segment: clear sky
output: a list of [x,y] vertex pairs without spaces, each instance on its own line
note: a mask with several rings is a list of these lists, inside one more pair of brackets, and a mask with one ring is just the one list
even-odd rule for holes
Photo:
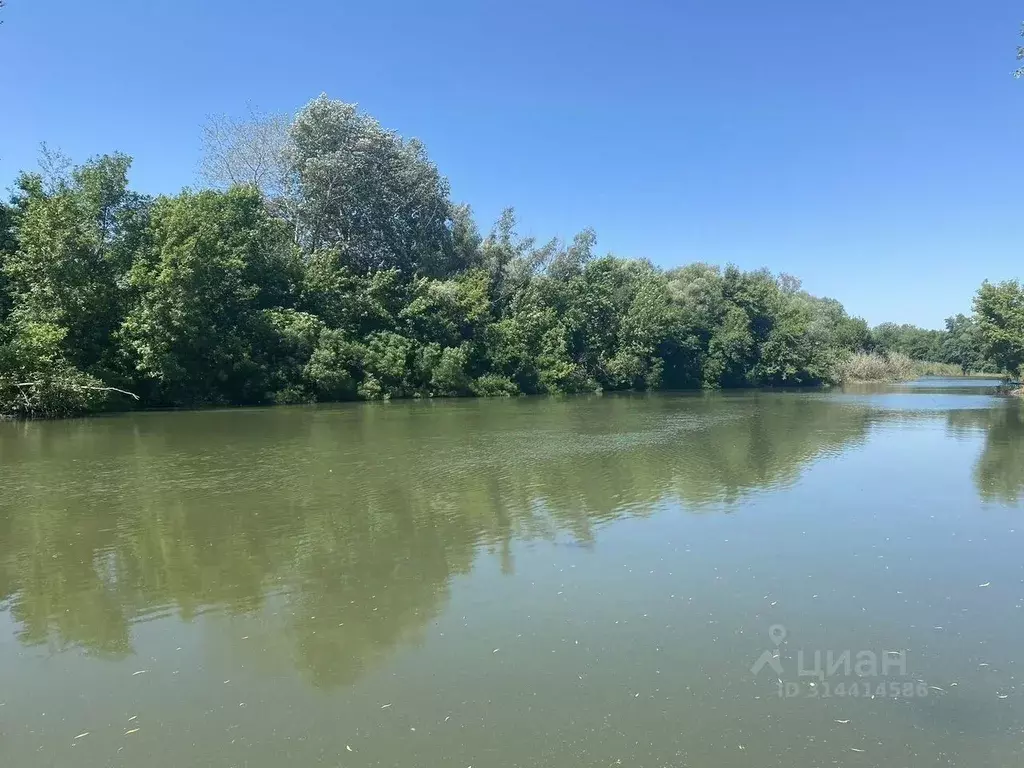
[[1021,277],[1020,139],[1024,116],[1024,83],[1010,77],[1024,8],[1008,0],[779,0],[565,0],[498,2],[487,0],[278,0],[8,0],[0,36],[0,185],[7,186],[20,168],[33,167],[43,140],[78,159],[118,149],[134,156],[133,185],[145,192],[171,192],[196,183],[200,125],[209,113],[242,113],[249,101],[268,111],[293,111],[318,94],[358,103],[388,127],[423,140],[459,199],[471,203],[485,231],[507,204],[517,207],[523,234],[569,236],[586,225],[596,227],[599,249],[671,266],[698,260],[794,273],[814,293],[833,296],[874,324],[888,319],[938,327],[946,315],[967,310],[981,280]]

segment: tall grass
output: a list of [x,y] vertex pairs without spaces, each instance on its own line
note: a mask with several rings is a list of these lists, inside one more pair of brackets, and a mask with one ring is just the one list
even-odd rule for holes
[[961,377],[963,374],[962,368],[958,365],[954,364],[923,361],[914,361],[915,374],[918,376]]
[[965,374],[959,365],[948,363],[942,363],[914,360],[915,371],[918,376],[932,376],[948,378],[953,377],[967,377],[993,379],[1000,379],[1006,377],[1006,373],[1000,371],[987,363],[978,369],[970,370]]
[[[950,378],[964,376],[961,367],[955,364],[915,360],[901,353],[891,352],[887,353],[855,353],[839,366],[840,382],[861,381],[905,381],[927,376]],[[979,372],[973,372],[967,375],[977,376],[985,374]],[[990,372],[989,376],[996,376]]]
[[915,362],[909,357],[897,352],[887,354],[867,353],[856,353],[852,355],[840,366],[839,373],[841,382],[858,381],[904,381],[918,377],[915,366]]

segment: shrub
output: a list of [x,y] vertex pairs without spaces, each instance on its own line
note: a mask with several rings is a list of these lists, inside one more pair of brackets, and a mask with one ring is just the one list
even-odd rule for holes
[[496,374],[485,374],[474,380],[470,385],[470,389],[474,395],[483,397],[506,396],[514,396],[522,394],[519,388],[509,377]]
[[27,418],[50,418],[71,416],[99,410],[106,399],[108,391],[99,380],[69,367],[43,373],[34,373],[25,381],[19,381],[17,377],[0,377],[0,415]]

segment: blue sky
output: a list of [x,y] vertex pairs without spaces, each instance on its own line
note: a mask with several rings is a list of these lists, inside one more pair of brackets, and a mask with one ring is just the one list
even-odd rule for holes
[[0,29],[0,186],[10,184],[19,168],[34,167],[40,140],[79,159],[116,149],[134,156],[133,185],[146,192],[172,192],[196,182],[200,126],[210,112],[242,113],[248,101],[270,111],[293,111],[320,93],[358,103],[388,127],[423,140],[459,199],[472,204],[485,231],[506,205],[516,206],[524,234],[569,236],[585,226],[596,227],[599,248],[669,266],[698,260],[790,272],[814,293],[833,296],[873,323],[891,320],[939,327],[946,315],[966,310],[981,280],[1019,277],[1021,221],[1014,164],[1024,120],[1024,82],[1010,78],[1024,8],[1007,0],[935,0],[929,3],[886,0],[747,0],[581,1],[397,0],[386,2],[223,0],[9,0]]

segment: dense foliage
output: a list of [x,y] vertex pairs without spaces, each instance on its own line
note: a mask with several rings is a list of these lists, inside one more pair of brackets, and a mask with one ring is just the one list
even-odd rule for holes
[[1018,376],[1024,363],[1024,289],[1019,282],[1014,280],[996,284],[985,282],[975,296],[974,307],[982,353],[1001,369]]
[[[319,97],[289,121],[278,117],[239,123],[220,121],[208,129],[207,175],[214,188],[153,199],[128,189],[129,157],[105,155],[75,167],[48,153],[41,173],[22,173],[9,205],[0,206],[0,414],[57,415],[136,405],[129,391],[145,406],[251,404],[426,396],[501,395],[634,389],[811,385],[836,381],[849,353],[870,349],[976,366],[974,333],[1018,332],[1001,308],[979,303],[979,320],[954,318],[947,332],[883,325],[873,331],[834,300],[812,297],[791,277],[697,264],[664,271],[644,261],[597,255],[593,231],[543,244],[518,236],[511,210],[482,238],[468,207],[453,203],[447,183],[416,140],[407,141],[348,104]],[[1012,343],[991,341],[984,348],[1004,367],[1013,369]]]
[[872,329],[870,344],[873,351],[884,353],[900,353],[913,359],[938,361],[944,360],[943,349],[945,334],[940,330],[925,329],[909,324],[884,323]]

